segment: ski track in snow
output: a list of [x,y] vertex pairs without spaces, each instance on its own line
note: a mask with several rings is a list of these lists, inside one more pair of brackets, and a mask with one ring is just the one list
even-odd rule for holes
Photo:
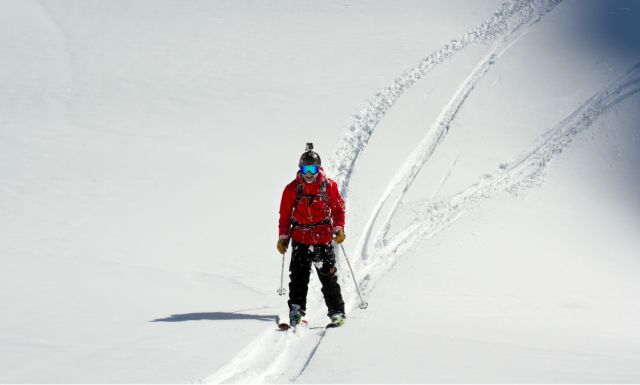
[[[594,120],[621,100],[638,92],[638,82],[635,78],[613,90],[609,89],[597,95],[549,132],[547,140],[499,173],[472,186],[446,202],[431,204],[425,202],[420,205],[421,213],[414,222],[386,241],[389,224],[397,211],[397,207],[417,174],[446,134],[453,120],[470,93],[499,57],[533,25],[556,6],[561,0],[510,1],[501,5],[491,18],[468,32],[460,40],[455,40],[420,61],[418,65],[395,80],[381,92],[357,115],[338,147],[329,167],[346,199],[349,183],[357,158],[366,146],[377,125],[406,90],[440,63],[471,44],[501,39],[478,64],[449,101],[432,128],[391,181],[376,207],[362,239],[370,240],[372,227],[381,208],[395,190],[401,188],[401,192],[383,226],[383,234],[376,234],[379,239],[369,251],[378,258],[368,262],[364,257],[354,262],[367,262],[360,271],[359,284],[365,293],[397,261],[398,257],[419,240],[435,235],[484,198],[488,198],[497,191],[512,190],[535,180],[553,157],[569,144],[576,134],[589,127]],[[274,332],[275,325],[261,334],[231,361],[204,381],[210,383],[223,383],[295,382],[305,370],[326,334],[325,330],[302,329],[295,333]],[[346,303],[359,303],[355,289],[346,273],[341,278]],[[321,314],[323,303],[319,298],[312,297],[308,303],[309,313]],[[624,78],[638,77],[637,65]],[[320,289],[315,279],[311,284],[310,291]],[[319,321],[311,318],[311,326]],[[349,306],[347,312],[356,307]]]
[[[363,260],[367,259],[371,251],[383,241],[399,205],[408,191],[413,181],[421,169],[435,151],[438,146],[444,139],[449,131],[450,126],[468,97],[475,87],[489,71],[495,63],[519,38],[525,34],[530,26],[538,22],[544,13],[547,13],[551,9],[542,7],[531,13],[528,18],[520,20],[504,37],[477,65],[467,77],[441,112],[431,128],[389,182],[382,196],[377,203],[363,231],[363,235],[356,249],[355,255],[361,255]],[[376,242],[371,242],[373,228],[381,211],[393,193],[400,189],[398,196],[393,204],[387,217],[379,227],[383,231],[375,236]]]
[[475,43],[487,43],[518,29],[522,25],[527,23],[537,14],[540,18],[543,13],[552,9],[562,0],[515,0],[504,3],[494,12],[493,16],[467,32],[460,38],[452,41],[419,61],[417,65],[389,83],[384,89],[376,94],[353,118],[352,122],[344,136],[340,141],[330,163],[329,169],[333,178],[337,182],[343,197],[347,199],[349,182],[358,157],[365,148],[379,123],[389,110],[408,89],[437,66],[468,46]]
[[525,152],[509,163],[501,163],[495,173],[486,175],[477,182],[446,200],[436,202],[424,201],[413,204],[412,210],[415,214],[414,221],[374,248],[375,260],[361,268],[363,276],[361,288],[366,291],[371,291],[373,284],[396,263],[400,256],[412,247],[416,242],[433,237],[483,201],[490,198],[496,194],[504,191],[516,194],[529,187],[540,185],[546,169],[554,158],[563,153],[569,146],[577,135],[586,130],[600,117],[628,98],[640,93],[640,63],[637,63],[623,75],[609,84],[606,88],[595,94],[567,117],[546,132],[531,149]]

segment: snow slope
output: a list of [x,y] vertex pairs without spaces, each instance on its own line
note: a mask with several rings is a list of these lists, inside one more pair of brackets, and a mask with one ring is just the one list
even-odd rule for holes
[[[365,228],[369,230],[390,190],[412,188],[398,210],[382,218],[376,238],[361,238],[363,255],[370,255],[364,269],[380,275],[378,264],[394,267],[370,293],[370,310],[355,313],[349,325],[359,332],[338,331],[322,342],[299,382],[340,382],[358,372],[357,382],[635,382],[640,378],[638,329],[640,317],[634,302],[640,289],[636,278],[639,271],[638,168],[640,164],[638,118],[640,72],[637,33],[630,41],[611,30],[637,29],[637,8],[632,25],[628,12],[635,10],[629,3],[593,4],[563,2],[494,61],[491,69],[474,68],[430,127],[429,131],[389,182]],[[386,318],[409,318],[396,328],[389,328]],[[433,167],[421,166],[436,147]],[[592,31],[603,24],[610,28]]]
[[[638,382],[640,378],[637,297],[640,166],[637,95],[640,90],[640,10],[633,1],[397,2],[163,2],[25,1],[0,2],[0,50],[4,63],[0,75],[0,259],[0,298],[6,310],[0,320],[0,382]],[[309,329],[296,334],[274,332],[273,319],[283,311],[284,300],[276,295],[281,263],[275,248],[277,210],[282,187],[293,177],[296,160],[306,141],[313,141],[348,200],[347,251],[370,307],[362,312],[343,258],[341,282],[349,310],[347,327],[337,330]],[[326,323],[317,281],[312,282],[309,307],[312,326]],[[409,322],[389,326],[388,318]]]
[[[381,306],[370,316],[357,312],[353,323],[358,332],[314,333],[291,349],[291,340],[280,341],[270,334],[247,348],[246,352],[208,380],[215,382],[275,381],[326,382],[356,381],[363,382],[549,382],[633,381],[638,378],[638,341],[633,332],[639,321],[637,312],[625,321],[617,320],[622,309],[633,309],[633,295],[620,297],[624,291],[639,292],[631,274],[625,274],[624,284],[615,285],[626,268],[637,269],[637,219],[624,212],[612,215],[620,207],[635,207],[639,179],[633,177],[620,187],[625,201],[613,203],[593,197],[590,204],[568,206],[566,195],[547,193],[540,207],[567,208],[582,213],[584,223],[618,217],[619,224],[599,233],[601,238],[585,245],[584,234],[593,234],[593,227],[581,228],[574,225],[570,215],[559,228],[577,228],[562,237],[556,230],[533,238],[522,235],[559,220],[539,209],[519,230],[503,231],[512,224],[514,212],[527,211],[503,192],[520,196],[526,188],[543,184],[547,167],[573,143],[577,136],[611,112],[637,105],[633,98],[640,90],[638,51],[610,45],[611,41],[576,42],[573,35],[553,48],[567,56],[567,72],[576,72],[576,57],[588,64],[582,77],[592,79],[586,84],[575,81],[548,85],[566,87],[565,97],[552,102],[525,94],[542,91],[531,85],[508,86],[507,92],[494,94],[501,75],[496,75],[487,92],[482,79],[509,68],[499,64],[520,59],[520,79],[563,77],[562,67],[537,73],[526,61],[538,62],[522,47],[517,56],[510,53],[522,46],[542,45],[553,39],[559,28],[579,31],[580,25],[571,25],[570,19],[576,12],[576,4],[563,4],[549,22],[540,18],[555,7],[555,2],[529,3],[536,12],[521,10],[511,28],[502,29],[497,42],[469,70],[444,106],[422,139],[390,178],[362,231],[354,254],[358,259],[361,285],[367,290],[386,274],[399,257],[421,239],[435,237],[444,230],[458,235],[436,251],[464,255],[450,268],[469,271],[451,287],[442,288],[422,282],[432,265],[430,253],[410,252],[411,265],[386,282]],[[491,151],[516,154],[493,164],[494,172],[484,174],[482,162],[462,173],[448,171],[445,178],[417,181],[428,187],[416,193],[420,200],[399,209],[419,172],[448,134],[459,114],[463,120],[475,112],[476,116],[505,116],[507,124],[524,126],[522,137],[533,142],[522,149],[500,138],[501,133],[488,124],[473,128],[495,137]],[[351,146],[343,146],[338,155],[348,183],[355,159],[369,142],[369,137],[388,106],[394,104],[398,91],[394,87],[379,106],[361,113],[369,119],[358,116],[345,137]],[[489,233],[481,237],[485,243],[498,245],[497,250],[459,245],[474,228],[455,228],[451,224],[487,200],[494,200],[501,197],[498,207],[514,205],[507,217],[495,208],[495,220],[504,234]],[[624,155],[628,160],[614,168],[636,177],[638,132],[630,108],[625,122],[613,124],[626,139]],[[376,150],[369,143],[359,170],[375,168],[378,179],[387,165],[399,151],[390,152],[387,135]],[[438,178],[462,156],[486,155],[464,131],[437,170]],[[460,175],[467,180],[475,174],[478,181],[443,201],[433,201],[449,178]],[[478,109],[466,106],[474,93],[490,92],[483,100],[502,99],[492,104],[493,115],[487,113],[487,102]],[[605,243],[618,243],[612,275],[600,272],[611,263],[603,262]],[[524,101],[532,111],[521,124],[505,111],[517,110]],[[402,318],[406,311],[410,319],[427,320],[391,328],[386,318]],[[510,265],[504,259],[522,247],[528,247],[525,257]],[[585,23],[592,17],[612,17],[594,4],[585,16]],[[363,194],[375,195],[376,184],[371,181],[363,186]],[[616,59],[605,63],[608,74],[598,68],[604,54]],[[602,325],[608,325],[609,334],[618,327],[618,335],[602,338]],[[486,275],[491,279],[486,294],[478,295]],[[408,101],[420,106],[426,97],[419,95]],[[551,280],[551,291],[544,288],[541,276]],[[450,50],[448,45],[421,63]],[[444,268],[438,272],[446,277],[458,277]],[[517,326],[505,331],[502,324],[511,322]],[[556,263],[564,267],[559,273],[552,272]],[[253,362],[255,356],[276,359]],[[452,312],[465,317],[459,320],[447,314]],[[567,177],[560,179],[572,186],[573,178]],[[584,195],[582,189],[574,187],[573,194]],[[428,322],[438,315],[444,322]],[[564,102],[566,118],[559,115]],[[413,277],[417,283],[407,283],[406,277]],[[394,192],[397,198],[385,207]],[[613,310],[618,316],[599,313]],[[357,304],[353,289],[351,304]],[[464,293],[457,303],[456,292]],[[422,305],[423,298],[433,299]],[[397,348],[403,353],[393,356]]]

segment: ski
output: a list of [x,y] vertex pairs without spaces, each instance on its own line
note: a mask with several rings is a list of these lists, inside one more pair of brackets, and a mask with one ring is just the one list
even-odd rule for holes
[[290,329],[290,325],[287,323],[283,322],[278,324],[278,328],[283,331]]
[[334,314],[331,318],[331,322],[325,326],[327,327],[325,328],[335,328],[340,327],[344,324],[345,320],[344,314]]
[[[290,324],[286,319],[287,318],[281,317],[280,316],[276,319],[279,330],[284,331],[286,331],[290,329],[296,329],[296,326],[292,327]],[[308,327],[308,321],[303,319],[300,322],[297,326]]]
[[292,329],[295,331],[297,327],[301,327],[308,328],[308,323],[306,320],[302,320],[297,326],[292,327],[289,323],[283,322],[284,323],[279,323],[278,326],[279,330],[284,331],[288,331],[286,330]]

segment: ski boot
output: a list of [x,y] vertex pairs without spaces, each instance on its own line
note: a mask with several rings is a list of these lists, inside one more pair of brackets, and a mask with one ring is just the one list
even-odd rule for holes
[[301,309],[300,305],[294,304],[292,304],[291,307],[289,315],[290,321],[289,325],[294,328],[298,326],[299,325],[304,325],[305,321],[302,320],[303,312]]
[[342,313],[336,313],[331,315],[331,322],[325,327],[330,328],[334,328],[339,327],[343,325],[345,321],[346,316]]

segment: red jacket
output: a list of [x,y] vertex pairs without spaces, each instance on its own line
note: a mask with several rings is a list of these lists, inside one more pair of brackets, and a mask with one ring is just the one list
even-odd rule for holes
[[[327,244],[332,242],[332,234],[336,229],[344,228],[345,216],[345,204],[339,193],[336,182],[326,177],[321,167],[315,182],[307,184],[298,173],[296,179],[287,185],[283,192],[280,208],[279,229],[279,237],[286,239],[290,237],[294,240],[306,244]],[[321,196],[321,185],[326,180],[326,202]],[[302,195],[296,207],[296,198],[298,194],[298,185],[302,186]],[[305,226],[305,225],[317,224],[313,226]],[[311,197],[305,194],[318,196]]]

